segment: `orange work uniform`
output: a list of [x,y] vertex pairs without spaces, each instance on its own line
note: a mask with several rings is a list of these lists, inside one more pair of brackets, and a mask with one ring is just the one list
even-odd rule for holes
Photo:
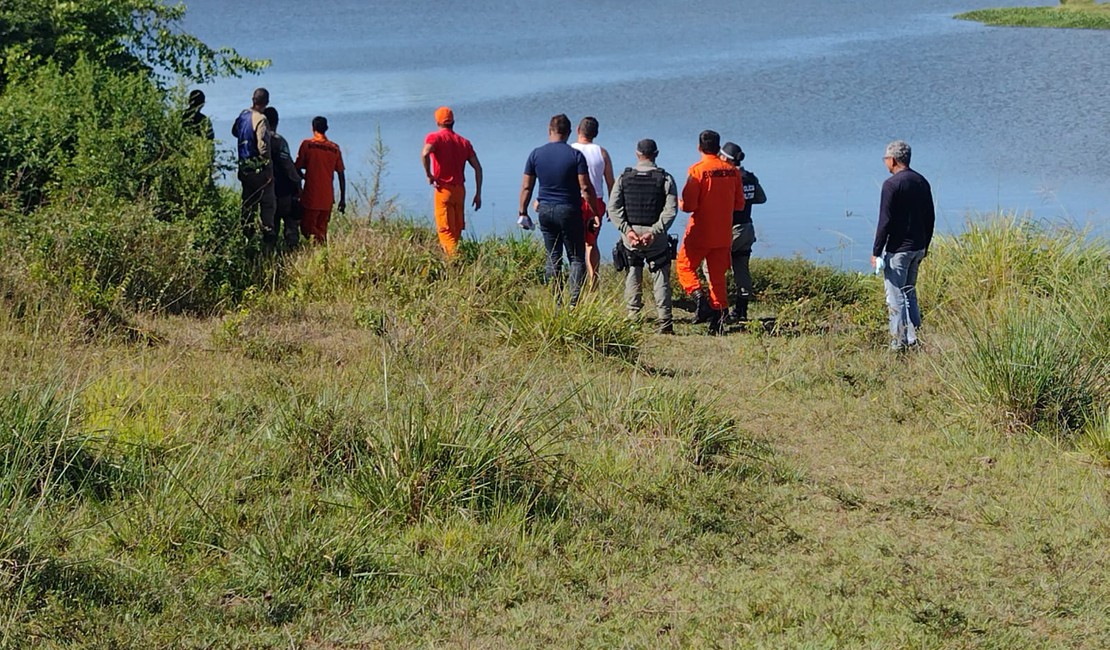
[[326,241],[328,225],[334,201],[333,174],[345,171],[339,146],[320,133],[314,133],[312,138],[302,141],[299,149],[295,166],[305,172],[304,186],[301,192],[300,201],[302,208],[302,231],[306,238],[312,238],[318,241]]
[[466,139],[448,128],[443,128],[426,136],[424,143],[432,147],[430,152],[432,177],[434,182],[434,211],[438,236],[441,246],[449,258],[454,256],[465,225],[465,165],[474,155],[473,145]]
[[688,177],[682,192],[682,210],[692,213],[676,261],[676,269],[680,283],[687,294],[692,294],[702,286],[695,271],[705,260],[708,268],[710,306],[717,311],[728,308],[725,274],[731,263],[732,213],[744,209],[745,201],[739,169],[711,154],[703,154],[703,158],[688,169]]

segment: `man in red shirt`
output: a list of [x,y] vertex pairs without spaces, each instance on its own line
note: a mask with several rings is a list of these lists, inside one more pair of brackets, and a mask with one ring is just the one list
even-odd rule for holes
[[454,257],[465,225],[464,213],[465,199],[465,164],[469,163],[474,170],[476,190],[472,203],[475,210],[480,210],[483,173],[481,165],[469,140],[453,132],[454,118],[451,108],[444,106],[436,109],[435,118],[439,130],[426,136],[421,158],[428,183],[434,187],[434,207],[436,224],[439,241],[448,258]]
[[716,131],[706,130],[699,135],[699,149],[703,159],[689,168],[686,182],[681,195],[680,209],[692,213],[675,263],[680,284],[686,292],[700,302],[704,295],[696,270],[705,259],[708,269],[709,301],[711,312],[709,323],[709,334],[722,334],[724,313],[728,306],[725,274],[731,263],[732,212],[744,210],[745,202],[740,174],[736,167],[718,157],[720,149],[720,136]]
[[318,116],[312,119],[313,138],[305,140],[301,143],[295,164],[296,168],[304,173],[304,185],[301,191],[302,220],[301,229],[305,237],[320,242],[325,242],[334,199],[333,173],[338,176],[340,195],[338,206],[339,212],[344,212],[346,207],[345,170],[339,146],[327,138],[328,123],[326,117]]

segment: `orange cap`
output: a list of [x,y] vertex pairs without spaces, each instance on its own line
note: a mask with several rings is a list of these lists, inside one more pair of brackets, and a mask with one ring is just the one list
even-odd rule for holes
[[441,106],[435,112],[435,117],[437,125],[452,125],[454,122],[454,117],[453,112],[449,107]]

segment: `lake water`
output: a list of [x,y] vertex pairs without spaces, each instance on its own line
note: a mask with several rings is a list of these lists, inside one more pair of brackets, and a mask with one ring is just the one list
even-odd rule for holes
[[[342,0],[244,2],[221,0],[189,0],[186,28],[212,45],[231,46],[249,56],[272,59],[274,65],[259,77],[221,80],[204,87],[217,133],[231,149],[229,126],[256,86],[266,86],[294,150],[317,113],[329,117],[331,137],[343,147],[350,180],[366,179],[376,128],[390,149],[386,190],[415,215],[431,214],[431,196],[418,158],[424,135],[435,128],[432,111],[442,103],[454,107],[457,131],[472,140],[486,172],[483,210],[466,215],[470,235],[513,232],[522,168],[530,149],[544,143],[549,116],[565,111],[574,123],[587,114],[600,120],[598,143],[608,148],[617,171],[634,163],[634,142],[646,136],[658,140],[659,162],[682,182],[686,168],[697,160],[696,135],[707,127],[742,145],[770,200],[753,211],[759,238],[755,255],[801,255],[853,269],[867,265],[884,168],[881,159],[886,142],[901,137],[913,146],[913,166],[932,181],[940,230],[959,230],[969,215],[1006,209],[1110,231],[1110,32],[993,28],[950,18],[974,7],[1029,4],[992,0],[981,4],[950,0],[796,0],[786,3],[714,0],[686,3],[651,0],[616,2],[489,0],[392,3]],[[604,227],[603,251],[616,240],[615,229]],[[262,15],[271,19],[265,30],[257,28]]]

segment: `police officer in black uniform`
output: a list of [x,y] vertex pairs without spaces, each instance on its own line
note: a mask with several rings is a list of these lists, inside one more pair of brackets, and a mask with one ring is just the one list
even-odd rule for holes
[[731,252],[731,259],[736,293],[728,317],[729,321],[743,321],[748,319],[748,306],[752,293],[752,280],[749,268],[752,246],[756,241],[754,226],[751,217],[751,205],[766,203],[766,196],[757,177],[741,165],[745,155],[742,149],[735,143],[729,142],[721,148],[720,157],[738,167],[741,173],[743,190],[745,195],[745,209],[733,213],[733,230]]
[[609,200],[608,209],[610,218],[621,233],[621,241],[614,250],[614,262],[619,267],[627,261],[625,297],[630,315],[638,314],[643,307],[642,288],[642,277],[645,265],[652,274],[654,295],[658,318],[658,332],[668,334],[673,333],[673,327],[670,285],[670,271],[673,249],[668,232],[677,214],[677,191],[673,176],[654,164],[659,151],[653,139],[643,139],[636,146],[637,165],[626,169],[616,180]]

